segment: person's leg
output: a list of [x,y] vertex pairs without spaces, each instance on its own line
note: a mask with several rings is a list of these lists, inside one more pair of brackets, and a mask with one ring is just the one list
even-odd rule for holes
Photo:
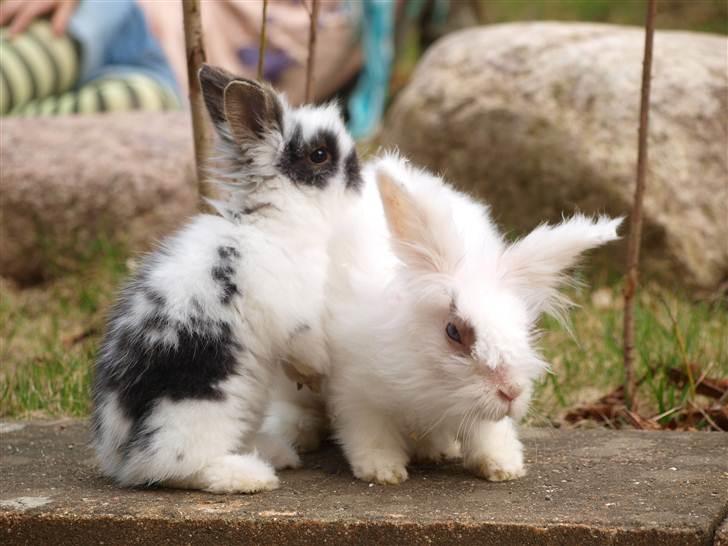
[[14,110],[18,110],[32,101],[63,93],[71,89],[77,82],[79,66],[78,52],[74,41],[67,35],[59,37],[54,36],[47,21],[39,20],[30,25],[23,33],[13,38],[9,38],[5,30],[0,31],[0,115],[4,115]]
[[15,110],[10,114],[25,116],[50,115],[141,110],[150,111],[177,110],[181,106],[174,92],[166,88],[151,77],[137,73],[124,73],[94,80],[76,90],[30,102]]

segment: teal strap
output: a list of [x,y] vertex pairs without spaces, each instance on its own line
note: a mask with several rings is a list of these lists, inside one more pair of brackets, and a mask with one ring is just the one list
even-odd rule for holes
[[349,130],[355,138],[367,137],[373,133],[383,113],[387,95],[394,55],[394,20],[396,3],[389,0],[363,0],[362,43],[364,58],[364,66],[355,88],[348,102],[349,122]]

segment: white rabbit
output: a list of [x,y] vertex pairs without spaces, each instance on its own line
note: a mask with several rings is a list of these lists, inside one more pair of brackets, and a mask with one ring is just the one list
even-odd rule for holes
[[332,267],[329,290],[330,314],[326,326],[332,364],[324,387],[333,428],[356,477],[363,480],[395,484],[407,479],[407,463],[413,459],[439,460],[458,456],[461,448],[465,468],[488,480],[508,480],[524,475],[523,450],[514,424],[527,412],[534,380],[547,368],[535,346],[537,318],[544,312],[559,316],[569,303],[557,290],[570,280],[565,272],[574,265],[582,252],[617,238],[616,230],[622,219],[573,217],[555,226],[542,225],[520,240],[509,245],[491,222],[488,209],[429,174],[415,169],[393,155],[366,167],[364,196],[332,241]]
[[156,483],[215,492],[252,492],[276,488],[279,482],[272,467],[256,453],[256,440],[268,457],[282,465],[298,465],[295,453],[270,453],[273,447],[260,430],[272,376],[279,373],[280,359],[288,359],[300,374],[325,373],[329,362],[322,330],[328,245],[335,216],[344,212],[360,193],[361,175],[354,145],[335,106],[290,108],[271,88],[207,66],[199,74],[206,106],[219,134],[216,179],[229,193],[224,202],[215,203],[220,215],[198,215],[146,259],[123,292],[113,310],[96,366],[92,428],[93,440],[103,472],[125,486]]

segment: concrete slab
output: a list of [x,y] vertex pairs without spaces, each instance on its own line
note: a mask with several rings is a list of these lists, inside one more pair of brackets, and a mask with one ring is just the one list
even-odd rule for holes
[[331,446],[306,458],[306,469],[281,472],[282,489],[253,496],[216,496],[203,493],[157,489],[121,490],[98,475],[92,453],[87,446],[86,422],[56,422],[8,423],[0,427],[0,541],[4,544],[231,544],[512,544],[711,544],[728,512],[728,435],[720,433],[615,432],[606,430],[570,430],[532,429],[524,432],[529,470],[527,478],[507,483],[491,483],[469,476],[457,464],[412,467],[411,480],[400,486],[381,486],[355,481],[337,449]]

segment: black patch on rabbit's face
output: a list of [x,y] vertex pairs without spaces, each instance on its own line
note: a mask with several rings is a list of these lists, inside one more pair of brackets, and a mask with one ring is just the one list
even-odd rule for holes
[[[297,184],[312,186],[323,190],[328,184],[330,178],[336,174],[339,166],[340,152],[336,136],[333,132],[322,128],[311,138],[304,141],[301,125],[296,125],[291,137],[286,144],[277,164],[278,169]],[[320,150],[325,150],[326,160],[321,162],[316,162],[317,157],[313,154]]]
[[240,293],[237,285],[234,281],[235,271],[234,262],[240,258],[240,253],[234,246],[220,246],[217,250],[219,260],[213,267],[211,271],[211,275],[213,279],[221,288],[220,302],[226,305],[230,304],[234,296]]
[[344,162],[344,170],[346,178],[346,187],[349,189],[359,190],[363,182],[361,175],[361,171],[356,150],[357,149],[352,149],[350,153],[347,156]]

